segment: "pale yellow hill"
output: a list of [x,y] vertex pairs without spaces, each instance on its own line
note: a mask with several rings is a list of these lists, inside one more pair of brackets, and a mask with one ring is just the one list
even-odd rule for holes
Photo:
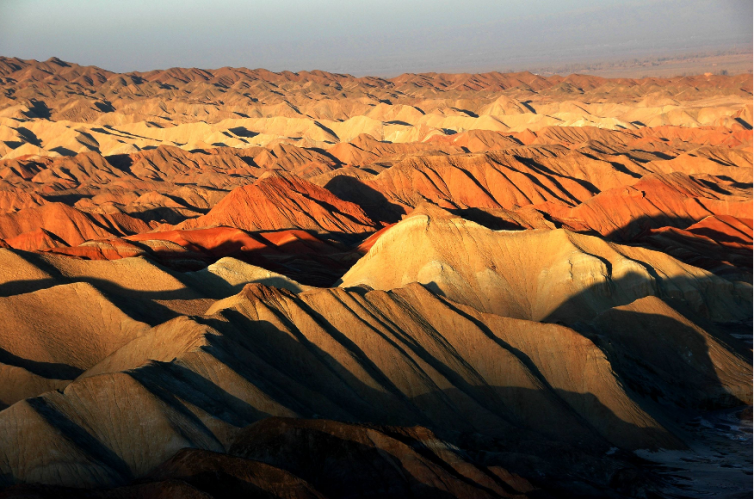
[[638,298],[654,295],[685,300],[693,307],[717,320],[735,320],[745,317],[751,305],[751,288],[732,284],[705,271],[682,263],[663,253],[609,243],[599,238],[573,233],[566,230],[494,231],[427,205],[385,232],[369,251],[340,281],[340,287],[366,286],[370,288],[388,290],[416,281],[450,299],[499,315],[549,322],[586,320],[611,307],[629,303]]

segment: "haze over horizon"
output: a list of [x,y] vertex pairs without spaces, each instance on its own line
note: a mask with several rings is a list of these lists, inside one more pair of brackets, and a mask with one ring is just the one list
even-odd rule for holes
[[104,2],[34,0],[0,4],[0,54],[43,61],[52,57],[120,72],[177,67],[216,68],[226,66],[298,71],[315,69],[359,75],[391,76],[406,72],[522,70],[560,64],[661,56],[699,51],[741,49],[750,50],[752,38],[752,2],[734,0],[716,2],[664,0],[601,1],[581,0],[564,3],[547,0],[537,2],[476,0],[461,8],[454,2],[402,2],[387,0],[379,12],[339,0],[264,2],[232,0],[217,4],[199,0],[152,2],[141,0],[126,3]]

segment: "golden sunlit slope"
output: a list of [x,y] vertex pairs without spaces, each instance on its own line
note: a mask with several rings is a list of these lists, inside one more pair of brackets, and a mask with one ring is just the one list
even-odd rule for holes
[[686,265],[660,252],[608,243],[599,238],[578,234],[565,230],[494,231],[430,205],[416,210],[408,217],[385,232],[364,257],[343,276],[339,286],[347,288],[358,286],[387,290],[418,281],[441,295],[484,311],[528,320],[571,323],[589,318],[608,308],[628,303],[642,297],[654,295],[682,299],[698,310],[720,321],[740,320],[748,315],[751,305],[751,286],[733,284],[700,269]]

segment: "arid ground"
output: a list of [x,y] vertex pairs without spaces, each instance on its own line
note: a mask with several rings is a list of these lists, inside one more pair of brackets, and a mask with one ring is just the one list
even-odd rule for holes
[[393,78],[222,68],[120,73],[63,62],[0,58],[0,498],[263,497],[289,498],[751,497],[752,312],[752,74],[634,79],[578,75],[546,77],[530,73],[406,74]]

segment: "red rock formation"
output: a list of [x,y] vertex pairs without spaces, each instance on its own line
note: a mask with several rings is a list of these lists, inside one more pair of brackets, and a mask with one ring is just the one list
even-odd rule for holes
[[252,185],[235,189],[219,203],[206,215],[182,223],[178,227],[182,229],[223,226],[240,228],[248,231],[290,229],[294,228],[324,232],[356,233],[371,232],[375,230],[375,225],[357,205],[341,200],[325,189],[293,176],[279,173],[265,175]]

